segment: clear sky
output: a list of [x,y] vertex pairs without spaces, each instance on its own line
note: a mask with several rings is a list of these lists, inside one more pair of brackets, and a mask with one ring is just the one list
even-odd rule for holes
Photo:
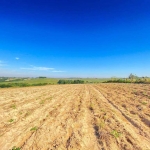
[[150,0],[0,0],[0,76],[28,76],[67,77],[110,77],[114,76],[121,77],[126,77],[131,73],[141,76],[150,76]]

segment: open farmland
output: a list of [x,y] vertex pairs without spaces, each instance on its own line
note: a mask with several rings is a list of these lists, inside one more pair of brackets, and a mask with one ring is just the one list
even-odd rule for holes
[[149,150],[150,148],[150,85],[136,84],[114,84],[110,84],[72,85],[53,85],[37,87],[14,88],[4,89],[0,89],[0,149],[5,150],[10,150],[15,146],[23,150]]

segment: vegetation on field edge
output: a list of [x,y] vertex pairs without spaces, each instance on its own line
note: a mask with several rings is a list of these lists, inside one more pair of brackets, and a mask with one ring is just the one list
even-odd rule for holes
[[0,88],[18,87],[25,87],[36,86],[40,86],[58,84],[85,84],[102,83],[135,83],[150,84],[150,78],[146,77],[139,77],[135,75],[131,74],[130,74],[128,78],[66,78],[62,79],[54,78],[48,78],[41,76],[37,78],[25,78],[7,77],[0,77]]
[[105,83],[137,83],[150,84],[150,78],[146,77],[139,77],[135,75],[131,74],[130,74],[128,78],[118,78],[120,79],[116,78],[113,78],[109,80],[102,82]]
[[61,84],[84,84],[84,81],[82,80],[60,80],[56,83]]
[[39,86],[48,85],[48,83],[40,83],[34,84],[20,83],[9,83],[7,84],[0,84],[0,88],[4,88],[15,87],[26,87],[35,86]]

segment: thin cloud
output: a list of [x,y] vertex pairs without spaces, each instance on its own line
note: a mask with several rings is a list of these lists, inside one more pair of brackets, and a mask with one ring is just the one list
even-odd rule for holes
[[65,71],[58,70],[53,70],[52,72],[60,73],[63,72],[67,72]]
[[21,58],[17,57],[14,59],[18,60]]
[[25,68],[19,68],[25,70],[39,71],[46,71],[53,70],[55,68],[43,67],[39,67],[31,66],[33,67]]
[[2,61],[0,59],[0,66],[6,66],[6,64]]

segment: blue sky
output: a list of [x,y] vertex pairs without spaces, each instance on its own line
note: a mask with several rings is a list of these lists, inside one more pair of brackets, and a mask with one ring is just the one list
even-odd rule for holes
[[57,77],[110,77],[114,76],[121,77],[126,77],[131,73],[141,76],[150,76],[150,8],[150,1],[148,0],[98,0],[93,1],[91,0],[38,0],[1,0],[0,3],[0,76],[30,76],[34,77],[38,76]]

